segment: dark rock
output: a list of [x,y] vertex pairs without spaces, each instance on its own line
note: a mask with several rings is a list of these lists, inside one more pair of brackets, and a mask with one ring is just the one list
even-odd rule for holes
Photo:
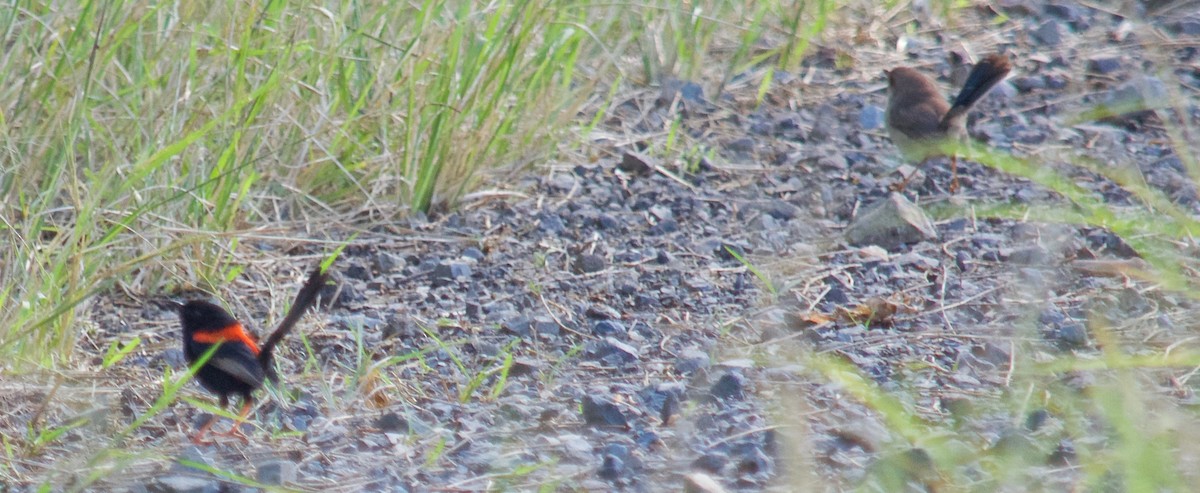
[[703,105],[708,103],[704,97],[703,88],[698,84],[694,82],[675,79],[667,79],[662,82],[661,90],[658,103],[662,105],[671,105],[677,98],[682,101],[690,103]]
[[1070,439],[1063,439],[1047,459],[1047,464],[1053,467],[1066,467],[1078,465],[1076,453],[1073,443]]
[[153,479],[147,486],[147,490],[153,493],[217,493],[221,491],[220,484],[216,479],[182,475],[169,475]]
[[996,6],[1002,11],[1011,16],[1030,16],[1038,13],[1030,0],[997,0]]
[[1043,45],[1047,47],[1058,47],[1063,41],[1062,27],[1058,21],[1052,19],[1046,21],[1041,24],[1031,33],[1033,37]]
[[387,252],[377,252],[373,258],[373,266],[376,271],[380,273],[390,273],[399,269],[405,265],[404,260],[397,255]]
[[480,261],[484,259],[485,255],[483,251],[478,248],[474,247],[468,247],[463,250],[460,257],[468,258],[476,261]]
[[434,269],[432,275],[432,286],[439,287],[451,284],[457,281],[469,279],[472,274],[470,266],[463,262],[444,262],[437,265]]
[[597,473],[602,478],[611,481],[615,481],[625,474],[625,469],[624,462],[621,458],[606,453],[603,457],[601,466]]
[[639,354],[637,349],[611,337],[609,337],[602,341],[596,341],[593,346],[593,353],[595,357],[612,366],[619,366],[637,361]]
[[821,142],[826,141],[833,137],[838,123],[837,112],[836,108],[829,104],[825,103],[820,105],[816,110],[816,118],[812,129],[809,133],[808,138],[816,142]]
[[698,349],[690,348],[680,352],[675,363],[675,371],[681,374],[686,375],[701,369],[707,368],[710,364],[710,359],[707,353]]
[[346,307],[355,303],[365,300],[365,296],[355,287],[355,283],[345,282],[336,282],[338,283],[325,285],[319,293],[321,306],[328,308],[339,308]]
[[885,111],[881,107],[873,105],[866,105],[861,111],[859,115],[859,123],[863,130],[872,130],[884,128]]
[[343,268],[342,273],[345,277],[358,280],[368,280],[372,278],[372,274],[367,267],[357,262],[353,262]]
[[1083,325],[1078,323],[1069,323],[1064,325],[1057,330],[1052,332],[1053,341],[1057,347],[1063,350],[1085,349],[1089,343],[1087,331]]
[[531,329],[532,325],[530,319],[524,316],[518,316],[514,318],[504,321],[501,325],[501,329],[505,332],[524,338],[532,335]]
[[628,427],[628,422],[620,407],[613,403],[603,398],[590,394],[583,397],[582,404],[582,413],[585,423],[594,426],[605,426]]
[[785,221],[793,219],[798,216],[800,212],[800,208],[784,200],[772,199],[754,201],[747,205],[746,209],[751,210],[757,210],[781,221]]
[[409,431],[408,421],[395,412],[388,411],[375,420],[374,426],[384,432],[405,433]]
[[719,475],[730,460],[724,455],[716,452],[711,452],[700,456],[690,464],[693,468],[708,472]]
[[535,359],[523,358],[515,358],[513,361],[508,373],[509,377],[514,378],[523,376],[536,374],[541,367],[540,361]]
[[936,238],[937,234],[930,220],[921,209],[899,193],[892,193],[888,198],[872,206],[865,212],[860,215],[849,225],[844,233],[849,243],[856,246],[876,245],[889,250],[893,249],[902,245]]
[[1110,75],[1120,70],[1121,66],[1120,59],[1115,57],[1096,57],[1088,60],[1087,69],[1089,73],[1097,75]]
[[601,229],[614,230],[621,228],[622,224],[617,218],[609,214],[601,213],[596,216],[596,223]]
[[737,244],[720,241],[716,241],[712,249],[712,254],[719,259],[727,261],[737,260],[740,257],[745,260],[748,249],[742,244]]
[[538,229],[546,233],[557,234],[563,232],[567,227],[559,215],[547,212],[538,214]]
[[727,144],[726,147],[729,151],[747,154],[755,150],[755,141],[749,137],[743,137],[741,138],[735,139]]
[[1039,245],[1018,248],[1007,253],[1008,261],[1019,265],[1036,266],[1042,266],[1051,265],[1052,257],[1049,251],[1045,248]]
[[716,400],[739,400],[743,398],[746,384],[745,379],[742,375],[733,372],[723,374],[712,387],[709,394]]
[[1025,422],[1025,429],[1032,432],[1036,431],[1044,425],[1050,416],[1048,411],[1045,409],[1038,409],[1029,413]]
[[257,481],[262,484],[273,486],[278,485],[282,485],[295,482],[297,478],[297,466],[294,462],[282,460],[270,460],[258,464],[257,469]]
[[1178,35],[1189,36],[1200,36],[1200,19],[1182,19],[1168,22],[1167,24],[1167,28]]
[[592,273],[601,271],[606,268],[606,260],[602,256],[594,254],[582,254],[577,256],[573,265],[573,270],[577,273]]
[[715,479],[703,473],[697,472],[692,473],[684,476],[684,493],[726,493],[727,490],[720,485]]
[[592,304],[594,305],[589,305],[585,311],[585,315],[587,318],[599,320],[617,320],[621,318],[621,314],[616,309],[604,304]]
[[546,336],[555,337],[561,334],[561,329],[559,323],[552,318],[547,316],[540,316],[534,318],[532,322],[532,329],[540,336]]
[[647,230],[648,234],[657,236],[677,232],[679,229],[679,225],[677,221],[673,219],[668,219],[659,222]]
[[675,392],[667,392],[660,408],[659,417],[662,424],[667,425],[671,424],[674,416],[678,414],[681,406],[679,398]]
[[618,169],[627,173],[637,175],[641,175],[650,173],[654,167],[650,158],[640,153],[632,151],[625,151],[622,155],[621,160],[618,165]]
[[599,337],[622,336],[627,332],[627,328],[620,321],[614,320],[601,320],[594,323],[592,327],[592,333]]
[[736,465],[736,469],[739,476],[759,476],[763,479],[767,479],[773,472],[773,460],[767,456],[760,446],[756,444],[745,444],[740,451]]
[[1046,89],[1047,85],[1046,79],[1041,76],[1024,76],[1020,77],[1017,77],[1012,80],[1012,83],[1020,93],[1028,93],[1040,90]]

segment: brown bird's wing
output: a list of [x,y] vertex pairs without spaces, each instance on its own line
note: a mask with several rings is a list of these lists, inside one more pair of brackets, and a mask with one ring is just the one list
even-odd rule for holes
[[906,136],[913,139],[927,138],[937,132],[946,105],[939,98],[922,103],[908,105],[903,112],[894,112],[888,115],[889,119],[888,123],[891,129],[901,132]]

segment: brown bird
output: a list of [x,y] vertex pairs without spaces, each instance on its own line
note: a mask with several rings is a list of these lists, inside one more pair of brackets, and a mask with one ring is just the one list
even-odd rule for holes
[[[239,430],[240,423],[245,420],[253,406],[253,392],[263,385],[264,380],[278,381],[273,363],[273,351],[276,346],[315,301],[319,292],[328,279],[328,274],[317,265],[297,295],[285,317],[266,342],[259,346],[244,328],[240,322],[220,306],[206,301],[195,300],[173,306],[180,316],[182,326],[184,354],[188,364],[194,364],[215,345],[220,344],[213,354],[198,370],[194,377],[208,390],[218,395],[221,409],[227,407],[230,395],[237,394],[242,397],[243,406],[238,420],[227,434],[246,440]],[[204,436],[216,420],[215,414],[191,438],[196,444],[205,444]]]
[[[967,113],[986,93],[1007,76],[1012,66],[1008,58],[1000,54],[991,54],[974,66],[952,105],[943,96],[938,87],[931,79],[912,68],[900,67],[886,72],[888,79],[888,105],[886,113],[886,125],[892,140],[907,160],[921,164],[931,158],[946,155],[941,146],[948,141],[965,142],[967,135],[966,127]],[[958,190],[957,167],[957,155],[950,156],[953,177],[950,189],[953,193]]]

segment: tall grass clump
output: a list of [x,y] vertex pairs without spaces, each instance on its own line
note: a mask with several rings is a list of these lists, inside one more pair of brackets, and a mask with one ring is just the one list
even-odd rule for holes
[[180,283],[219,284],[239,273],[234,261],[245,232],[289,224],[317,226],[352,214],[377,220],[453,202],[491,170],[521,166],[549,153],[590,86],[576,81],[575,65],[586,35],[578,27],[587,11],[563,9],[551,1],[482,3],[429,0],[395,5],[351,2],[334,7],[272,1],[207,4],[186,2],[138,3],[115,1],[0,7],[0,27],[7,48],[0,56],[0,157],[0,355],[3,367],[50,366],[69,356],[85,321],[76,318],[92,295],[119,282],[134,292],[161,290]]

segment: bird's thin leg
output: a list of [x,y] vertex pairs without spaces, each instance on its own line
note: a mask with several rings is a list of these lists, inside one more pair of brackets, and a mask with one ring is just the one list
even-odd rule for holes
[[950,193],[957,193],[959,187],[959,183],[957,173],[957,155],[955,154],[951,156],[951,162],[952,180],[950,186]]
[[244,442],[249,442],[248,436],[241,432],[240,425],[245,422],[248,416],[253,409],[253,399],[248,397],[243,399],[243,405],[239,417],[234,424],[230,431],[221,434],[225,436],[233,436],[238,438]]
[[[212,442],[204,439],[204,435],[206,435],[209,430],[216,422],[219,417],[215,414],[211,414],[206,421],[191,438],[192,442],[198,445],[204,445],[211,444]],[[228,396],[222,395],[219,399],[219,405],[221,409],[225,409],[228,404]]]

